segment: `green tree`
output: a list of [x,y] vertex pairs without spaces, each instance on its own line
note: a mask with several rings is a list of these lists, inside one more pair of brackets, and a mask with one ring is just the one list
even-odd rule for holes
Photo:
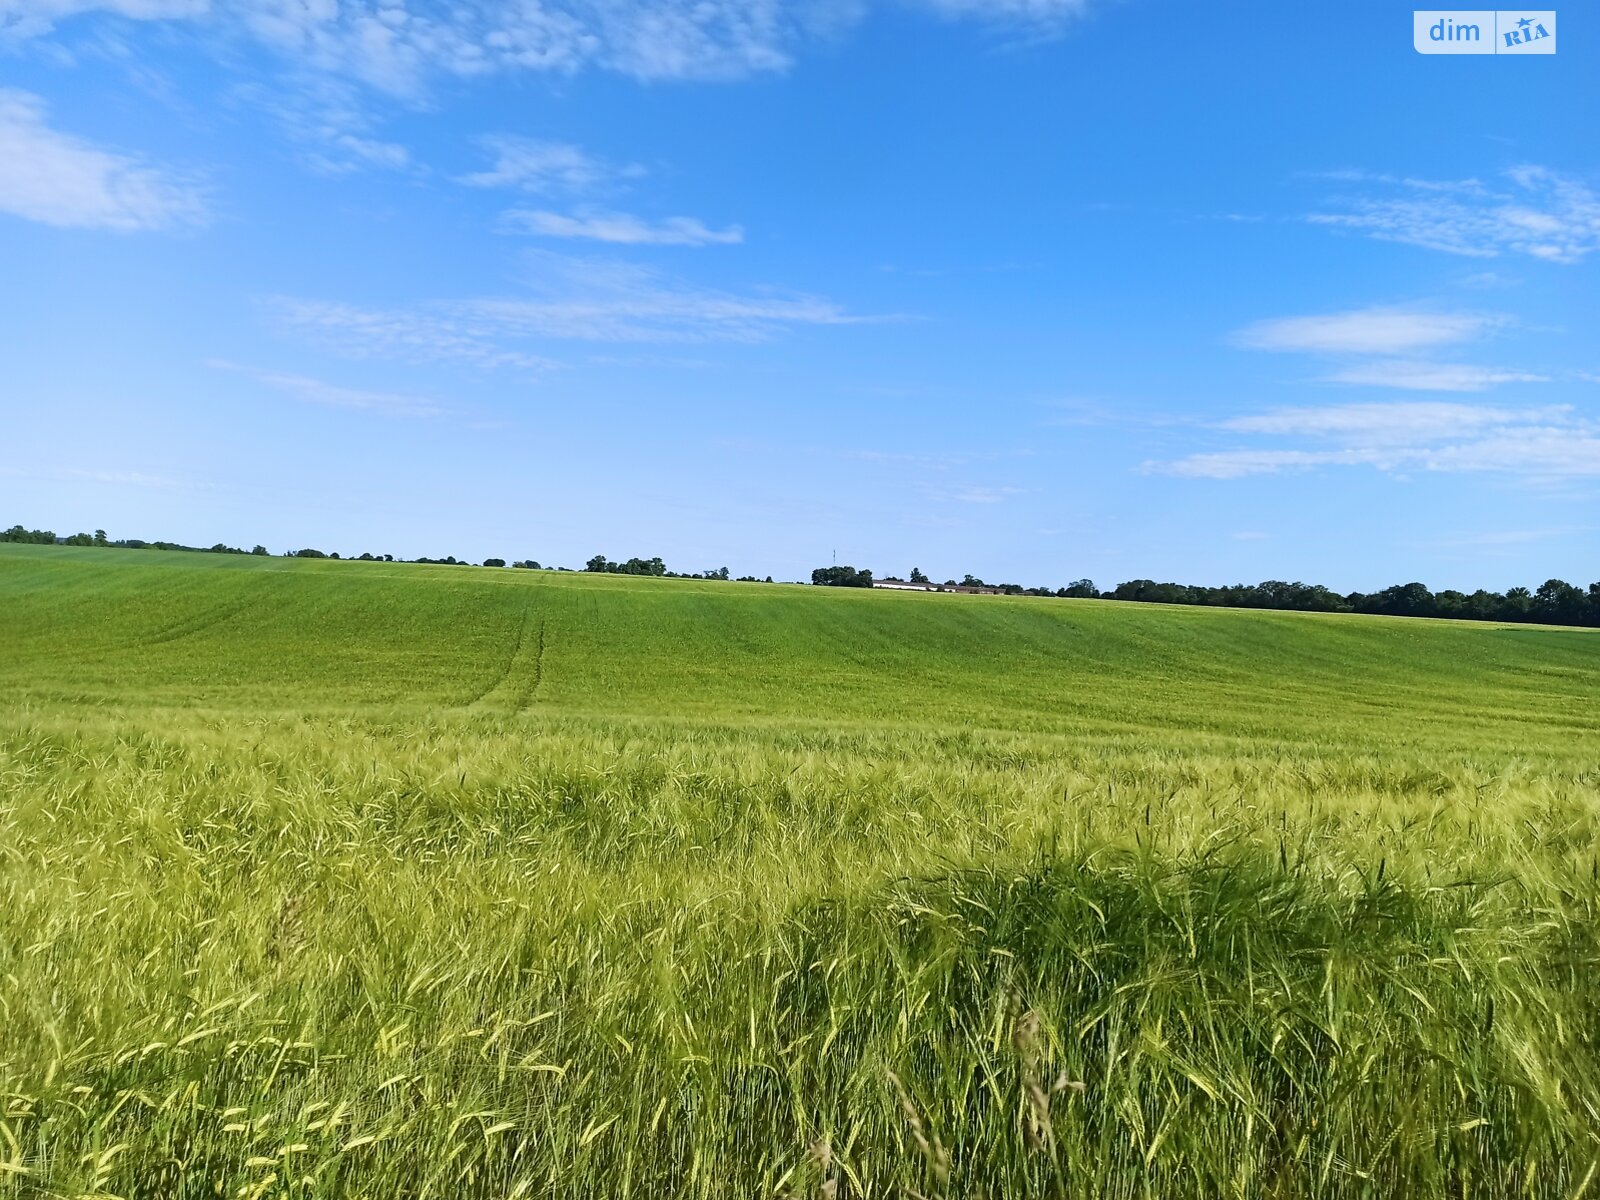
[[1582,624],[1586,615],[1587,604],[1585,594],[1577,587],[1559,579],[1549,579],[1536,590],[1533,597],[1533,615],[1540,621],[1558,624]]
[[868,588],[872,587],[873,573],[867,569],[858,570],[849,566],[831,566],[814,569],[811,578],[814,585],[823,586]]

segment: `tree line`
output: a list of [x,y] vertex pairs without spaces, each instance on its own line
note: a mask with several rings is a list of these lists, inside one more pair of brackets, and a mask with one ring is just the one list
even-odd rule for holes
[[[1533,589],[1515,586],[1502,593],[1481,589],[1469,593],[1451,589],[1434,592],[1420,582],[1400,584],[1372,593],[1340,593],[1319,584],[1277,581],[1214,587],[1135,579],[1102,591],[1087,577],[1059,587],[1027,587],[1014,583],[989,583],[971,574],[936,585],[920,568],[913,567],[908,581],[932,587],[992,589],[1003,594],[1061,598],[1089,598],[1131,602],[1298,611],[1360,613],[1397,616],[1600,627],[1600,581],[1584,588],[1553,577]],[[134,538],[111,540],[104,530],[61,536],[50,530],[28,529],[19,524],[0,532],[0,542],[267,556],[270,551],[258,544],[248,551],[221,543],[206,548]],[[597,554],[582,567],[588,573],[723,581],[733,579],[727,566],[689,574],[669,570],[661,557],[635,557],[619,562]],[[870,569],[833,565],[812,570],[811,583],[818,586],[871,588],[877,578]],[[454,557],[398,559],[391,555],[362,552],[353,560],[473,566],[472,562]],[[340,553],[305,548],[283,552],[287,557],[340,560]],[[567,567],[543,567],[534,559],[511,561],[510,568],[569,571]],[[505,558],[487,558],[482,567],[506,568]],[[747,575],[737,577],[740,582],[775,582]]]
[[[125,549],[152,549],[200,553],[248,554],[267,557],[271,552],[259,544],[249,551],[219,543],[208,548],[163,541],[147,541],[135,538],[110,540],[104,530],[61,536],[50,530],[30,529],[18,524],[0,532],[0,543],[88,546]],[[582,568],[585,572],[673,578],[729,581],[733,578],[727,566],[696,573],[682,573],[669,570],[659,556],[646,559],[635,557],[619,563],[597,554]],[[409,560],[391,555],[364,552],[348,556],[348,561],[409,562],[422,564],[468,566],[480,565],[451,555],[440,557],[421,556]],[[341,553],[311,548],[283,551],[283,556],[307,559],[341,560]],[[515,560],[508,565],[513,569],[571,571],[566,567],[544,567],[536,559]],[[492,557],[482,560],[481,567],[504,568],[509,564],[504,558]],[[752,576],[740,576],[737,581],[774,583],[771,575],[762,579]]]
[[[1600,627],[1600,582],[1590,584],[1586,590],[1560,579],[1551,578],[1536,588],[1514,587],[1502,593],[1481,589],[1468,593],[1451,588],[1435,592],[1419,582],[1395,585],[1374,593],[1339,593],[1323,585],[1271,580],[1260,583],[1213,587],[1134,579],[1101,591],[1091,579],[1080,579],[1061,587],[1027,587],[1013,583],[988,583],[971,574],[936,585],[918,568],[913,568],[908,581],[933,587],[988,588],[1004,594],[1065,598],[1088,598],[1145,603],[1343,613]],[[813,585],[871,588],[875,578],[871,570],[832,565],[812,571]]]

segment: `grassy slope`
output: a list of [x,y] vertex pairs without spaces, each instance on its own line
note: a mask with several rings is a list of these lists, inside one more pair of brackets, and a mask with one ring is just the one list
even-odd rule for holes
[[433,567],[0,546],[0,1093],[0,1175],[42,1195],[597,1196],[892,1195],[1575,1195],[1600,1162],[1600,952],[1596,952],[1600,639],[1584,632],[1050,601],[894,595]]
[[[1174,730],[1314,741],[1433,737],[1463,748],[1488,744],[1532,748],[1600,731],[1600,716],[1588,702],[1600,681],[1600,640],[1584,631],[1043,600],[883,593],[438,567],[24,547],[0,547],[0,591],[10,635],[0,685],[12,697],[275,711],[377,707],[413,711],[481,703],[497,710],[638,716],[754,717],[846,723],[908,722],[1047,731]],[[1383,728],[1381,717],[1404,713],[1404,728]]]

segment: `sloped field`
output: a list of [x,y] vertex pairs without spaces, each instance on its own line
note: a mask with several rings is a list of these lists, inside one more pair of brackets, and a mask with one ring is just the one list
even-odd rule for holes
[[460,568],[4,546],[0,562],[0,1193],[129,1196],[1572,1196],[1594,1187],[1600,1153],[1600,857],[1600,637],[1569,631],[1023,599],[883,594]]

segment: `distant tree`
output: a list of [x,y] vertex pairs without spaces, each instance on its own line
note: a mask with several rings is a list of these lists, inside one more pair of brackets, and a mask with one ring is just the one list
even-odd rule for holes
[[1522,587],[1514,587],[1507,590],[1504,596],[1504,603],[1498,619],[1514,621],[1524,621],[1530,619],[1533,605],[1533,596],[1529,589]]
[[258,544],[252,549],[251,554],[257,556],[267,556],[269,552],[267,550],[263,545]]
[[823,586],[871,588],[873,579],[872,571],[866,569],[858,570],[849,566],[831,566],[815,569],[812,573],[811,580],[814,585]]
[[302,558],[319,559],[329,557],[325,553],[315,549],[310,548],[306,548],[295,552],[293,556]]
[[1431,616],[1435,609],[1434,597],[1428,588],[1419,582],[1412,583],[1390,587],[1370,598],[1372,605],[1370,610],[1384,615],[1403,616]]
[[718,569],[707,571],[705,575],[706,579],[713,579],[727,581],[730,577],[730,573],[729,568],[724,566]]
[[913,567],[909,579],[910,582],[920,584],[926,584],[930,583],[928,576],[921,571],[919,567]]
[[491,558],[484,560],[483,566],[487,567],[506,567],[506,560],[499,558]]
[[987,586],[982,579],[977,577],[970,573],[966,573],[962,580],[960,586],[979,588]]
[[584,568],[585,571],[596,573],[605,573],[612,564],[608,562],[604,555],[596,555],[587,561]]
[[512,568],[523,569],[540,569],[540,565],[537,561],[531,560],[524,560],[522,561],[516,561],[512,563]]
[[19,524],[0,534],[0,541],[27,544],[55,544],[57,540],[53,531],[35,529],[29,531]]
[[93,536],[93,545],[103,547],[109,545],[106,533],[103,529],[95,529]]
[[1548,623],[1577,625],[1583,623],[1586,615],[1587,603],[1584,593],[1578,588],[1560,579],[1549,579],[1534,592],[1532,611],[1537,620]]
[[1096,598],[1099,593],[1092,579],[1083,578],[1074,581],[1064,588],[1058,589],[1057,595],[1072,598]]

